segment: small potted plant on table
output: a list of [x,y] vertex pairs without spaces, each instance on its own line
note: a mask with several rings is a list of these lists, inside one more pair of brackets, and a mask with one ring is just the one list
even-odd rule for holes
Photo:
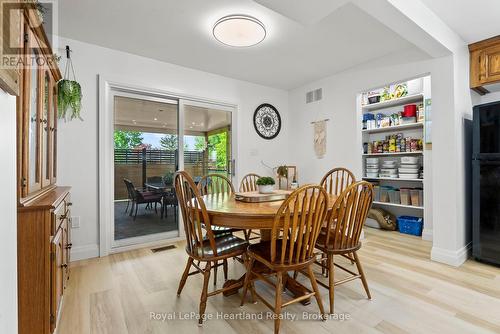
[[274,191],[275,180],[271,177],[260,177],[256,182],[257,185],[259,190],[259,193],[263,194],[267,194],[275,192]]

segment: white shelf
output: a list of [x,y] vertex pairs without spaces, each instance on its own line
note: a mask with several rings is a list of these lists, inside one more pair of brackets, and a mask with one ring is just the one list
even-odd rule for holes
[[422,182],[425,180],[423,179],[412,179],[396,178],[378,177],[374,178],[370,177],[363,177],[363,180],[381,180],[394,181],[413,182]]
[[366,157],[383,156],[390,156],[409,155],[419,155],[423,154],[423,151],[417,151],[413,152],[402,152],[384,153],[376,153],[368,154],[364,154],[362,155]]
[[421,94],[417,94],[415,95],[411,95],[399,98],[371,104],[369,104],[362,106],[362,107],[364,111],[375,110],[397,106],[415,102],[423,101],[423,95]]
[[361,131],[364,133],[374,133],[389,132],[393,132],[410,129],[416,129],[421,128],[423,131],[423,124],[422,122],[418,122],[416,123],[406,124],[402,125],[386,127],[384,127],[373,129],[367,129]]
[[398,204],[383,202],[378,202],[374,201],[373,204],[385,206],[397,207],[404,208],[419,210],[423,210],[425,208],[423,207],[415,206]]

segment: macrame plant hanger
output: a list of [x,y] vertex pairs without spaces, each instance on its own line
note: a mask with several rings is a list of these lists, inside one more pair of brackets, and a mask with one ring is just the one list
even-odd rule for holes
[[80,115],[81,107],[81,101],[82,97],[80,84],[76,81],[76,77],[71,56],[72,49],[67,45],[65,49],[67,58],[63,80],[58,81],[58,90],[59,118],[67,119],[66,118],[68,110],[70,110],[70,114],[69,118],[72,120],[76,118],[83,120]]
[[70,48],[68,44],[65,49],[67,58],[64,75],[64,79],[67,80],[71,80],[69,77],[69,71],[71,67],[71,72],[73,76],[73,81],[76,81],[76,78],[74,68],[72,63],[71,54],[72,50]]

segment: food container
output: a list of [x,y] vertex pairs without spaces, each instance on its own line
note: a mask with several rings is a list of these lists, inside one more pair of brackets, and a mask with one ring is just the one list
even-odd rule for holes
[[371,104],[380,102],[380,95],[372,95],[374,96],[369,96],[368,99],[368,103]]
[[402,205],[411,205],[410,193],[410,189],[406,188],[400,188],[400,201]]
[[401,157],[401,163],[404,164],[418,164],[419,162],[419,157],[403,156],[405,157]]
[[389,191],[389,198],[391,203],[396,204],[400,204],[400,191],[398,190],[393,190]]
[[401,120],[401,124],[403,125],[416,123],[417,122],[417,118],[415,117],[402,117]]
[[403,117],[415,117],[416,119],[417,113],[417,105],[415,104],[408,104],[410,105],[405,105],[402,114]]
[[419,189],[412,189],[410,190],[411,204],[413,206],[422,206],[422,203],[420,203],[420,193]]
[[418,179],[419,174],[418,173],[410,174],[400,173],[399,176],[399,178],[404,179]]
[[379,202],[380,200],[380,186],[377,185],[373,187],[374,193],[374,201]]
[[385,187],[381,187],[380,190],[380,202],[388,203],[390,199],[389,196],[389,192],[388,194],[389,189]]
[[379,177],[379,173],[378,172],[376,173],[368,173],[367,171],[366,176],[368,178],[377,178]]
[[366,160],[367,164],[378,164],[379,162],[379,158],[367,158]]
[[419,170],[418,168],[409,168],[404,165],[402,165],[406,167],[400,168],[398,169],[400,174],[418,174]]

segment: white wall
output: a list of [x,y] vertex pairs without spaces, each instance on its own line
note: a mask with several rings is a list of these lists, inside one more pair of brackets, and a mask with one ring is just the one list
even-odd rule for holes
[[0,333],[17,333],[17,224],[16,175],[16,101],[15,97],[9,95],[0,89],[0,109],[2,113],[2,120],[0,123],[0,151],[2,154],[2,159],[0,159],[0,183],[2,187],[0,194],[0,211],[2,214],[0,221],[0,262],[1,266],[0,273]]
[[[237,176],[240,177],[249,172],[256,172],[262,174],[270,174],[269,170],[260,164],[261,159],[273,167],[286,162],[288,155],[287,151],[290,131],[290,119],[288,115],[288,91],[266,87],[182,67],[73,40],[61,39],[59,45],[64,46],[68,43],[73,51],[72,56],[77,78],[82,86],[83,96],[83,105],[82,116],[85,121],[60,122],[58,163],[59,169],[58,185],[72,185],[73,215],[81,217],[81,228],[73,230],[74,259],[97,256],[99,239],[98,210],[98,101],[97,75],[107,76],[124,83],[215,100],[237,104],[239,108],[236,127],[238,142]],[[276,106],[282,117],[282,132],[275,140],[267,141],[260,138],[256,133],[252,125],[253,113],[256,107],[265,101]],[[59,67],[64,68],[64,62]]]
[[[463,118],[468,118],[471,111],[470,92],[464,88],[468,82],[468,77],[455,78],[460,68],[468,69],[468,64],[463,63],[465,58],[456,59],[455,55],[440,58],[393,66],[366,66],[332,76],[291,91],[289,99],[292,133],[301,133],[301,136],[292,137],[292,144],[291,161],[296,163],[299,167],[301,183],[318,182],[326,171],[336,166],[343,166],[352,170],[358,178],[362,177],[362,162],[360,156],[362,148],[360,127],[361,123],[356,111],[356,95],[361,92],[390,83],[430,73],[432,80],[433,118],[432,183],[426,183],[427,191],[432,191],[433,252],[436,251],[436,260],[455,265],[464,259],[462,253],[470,240],[469,226],[465,220],[464,199],[464,170],[463,136],[460,132]],[[326,155],[321,161],[315,157],[312,143],[313,133],[311,121],[328,117],[328,146]],[[305,105],[305,92],[323,87],[323,101]],[[457,91],[463,92],[463,96],[458,96]]]

